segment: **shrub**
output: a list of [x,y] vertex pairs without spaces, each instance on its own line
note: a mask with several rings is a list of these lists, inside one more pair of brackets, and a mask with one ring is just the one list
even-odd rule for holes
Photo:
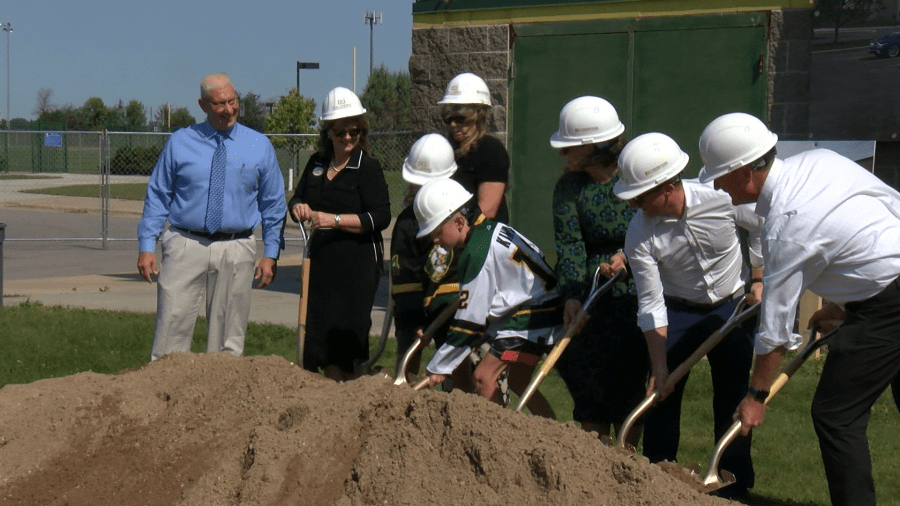
[[142,147],[121,147],[117,148],[111,162],[110,173],[117,175],[150,175],[161,153],[161,147],[157,146],[150,146]]

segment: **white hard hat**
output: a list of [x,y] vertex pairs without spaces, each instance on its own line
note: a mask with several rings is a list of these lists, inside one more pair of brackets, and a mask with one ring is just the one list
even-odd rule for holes
[[491,106],[491,100],[489,88],[483,79],[472,73],[463,73],[454,77],[448,84],[443,97],[437,104],[467,104]]
[[414,212],[420,228],[416,238],[421,238],[428,235],[474,196],[464,189],[461,184],[451,179],[440,179],[428,182],[417,192],[414,202]]
[[769,130],[761,120],[749,114],[737,112],[723,115],[715,119],[705,128],[700,137],[699,144],[700,154],[704,165],[699,174],[700,181],[706,183],[756,161],[775,147],[778,139],[777,135]]
[[598,143],[616,138],[624,132],[625,127],[620,120],[614,107],[607,101],[602,98],[594,96],[583,96],[570,101],[562,108],[559,118],[559,129],[551,136],[550,141],[551,146],[558,149],[577,145]]
[[356,116],[364,114],[366,110],[355,93],[348,89],[343,87],[336,87],[328,93],[322,105],[322,115],[319,119],[323,121],[337,120],[342,118]]
[[618,197],[624,200],[629,200],[638,196],[673,178],[683,171],[688,162],[689,157],[678,145],[675,141],[665,134],[653,132],[641,135],[629,142],[623,149],[618,159],[619,173],[619,179],[613,190]]
[[442,135],[435,133],[430,133],[419,138],[412,146],[408,156],[404,161],[402,169],[402,177],[406,182],[421,186],[434,179],[444,179],[450,177],[457,169],[454,150],[449,141]]

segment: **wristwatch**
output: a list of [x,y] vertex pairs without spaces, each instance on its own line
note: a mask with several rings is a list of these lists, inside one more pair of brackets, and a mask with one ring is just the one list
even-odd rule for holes
[[757,401],[764,403],[768,397],[770,393],[768,390],[759,390],[750,386],[748,389],[748,394]]
[[334,222],[335,228],[339,228],[340,226],[341,221],[341,217],[339,214],[335,214],[334,217]]

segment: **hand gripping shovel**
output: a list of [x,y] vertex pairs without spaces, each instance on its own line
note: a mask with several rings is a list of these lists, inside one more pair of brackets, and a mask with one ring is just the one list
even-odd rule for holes
[[[438,315],[425,329],[421,338],[417,338],[406,352],[395,375],[394,385],[403,385],[407,384],[406,372],[410,359],[421,346],[432,338],[435,332],[455,314],[460,305],[460,300],[457,295],[450,304],[441,311]],[[416,390],[418,390],[425,386],[424,384],[420,388],[417,383]]]
[[[746,301],[742,300],[736,307],[732,315],[723,325],[709,337],[683,362],[673,371],[669,375],[664,386],[663,391],[673,388],[691,369],[699,361],[721,341],[724,337],[738,326],[753,316],[758,312],[760,304],[756,303],[748,308]],[[626,442],[628,433],[636,422],[654,403],[659,398],[656,389],[638,405],[624,421],[616,439],[615,446],[619,448],[628,449],[634,451]]]
[[[742,422],[738,419],[722,437],[715,447],[709,462],[707,473],[701,480],[706,492],[711,492],[735,482],[736,478],[733,474],[725,470],[718,471],[720,458],[729,444],[737,437],[741,430]],[[810,336],[807,345],[791,360],[784,367],[774,382],[766,399],[766,405],[808,358],[812,353],[824,344],[836,331],[829,332],[816,338],[817,330],[814,326],[810,331]]]
[[591,292],[574,319],[570,324],[561,340],[557,342],[520,398],[515,410],[520,413],[528,401],[551,370],[575,334],[581,330],[588,317],[588,313],[594,302],[617,282],[623,279],[626,273],[625,269],[621,269],[604,284],[598,287],[602,276],[599,266],[594,275]]
[[299,227],[303,244],[303,255],[300,294],[298,313],[297,344],[297,363],[302,369],[304,365],[304,356],[306,325],[307,310],[309,294],[309,281],[310,269],[309,244],[311,239],[312,231],[308,235],[301,221]]

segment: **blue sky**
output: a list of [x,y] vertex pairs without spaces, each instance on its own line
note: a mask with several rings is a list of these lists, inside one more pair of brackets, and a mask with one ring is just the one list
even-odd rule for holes
[[[0,9],[0,23],[9,22],[14,30],[9,36],[10,116],[34,119],[33,113],[39,88],[52,88],[51,103],[60,106],[67,104],[79,107],[90,97],[100,97],[108,107],[135,99],[146,105],[148,116],[159,106],[171,101],[173,107],[186,107],[199,122],[205,118],[197,103],[200,77],[213,72],[229,72],[239,93],[253,92],[265,100],[286,94],[297,82],[296,61],[320,63],[319,70],[300,70],[300,91],[304,96],[314,98],[319,108],[326,92],[338,85],[353,89],[353,48],[356,48],[356,92],[361,94],[368,75],[370,28],[363,20],[367,11],[383,14],[382,23],[374,26],[374,66],[385,65],[390,71],[407,71],[411,51],[412,1],[382,0],[260,0],[252,1],[219,0],[214,2],[194,0],[7,0]],[[6,33],[0,32],[0,111],[7,119]]]

